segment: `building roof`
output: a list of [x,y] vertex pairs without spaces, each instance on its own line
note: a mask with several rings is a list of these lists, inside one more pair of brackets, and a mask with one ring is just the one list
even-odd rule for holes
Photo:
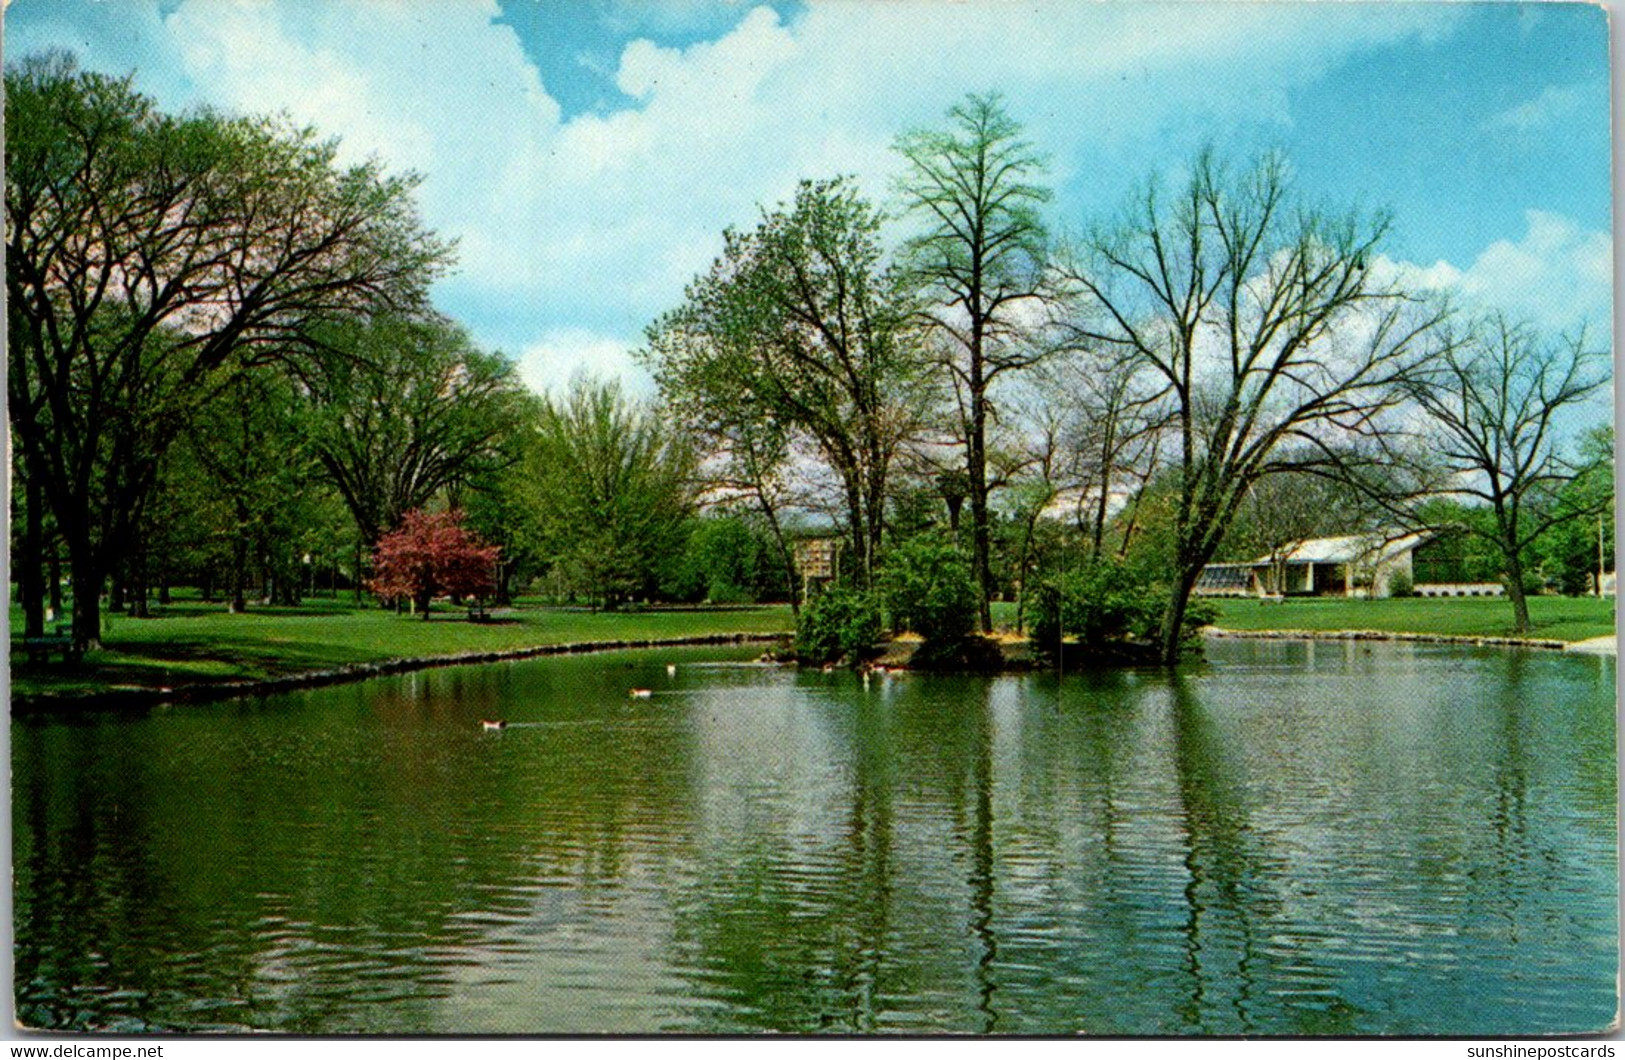
[[1288,551],[1279,560],[1267,555],[1255,560],[1255,565],[1267,565],[1273,562],[1284,562],[1289,564],[1332,563],[1362,563],[1375,564],[1387,561],[1417,547],[1433,537],[1429,532],[1402,533],[1377,531],[1369,534],[1328,537],[1305,540]]

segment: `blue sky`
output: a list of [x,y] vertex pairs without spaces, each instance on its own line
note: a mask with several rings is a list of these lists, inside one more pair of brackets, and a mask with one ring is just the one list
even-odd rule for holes
[[629,3],[600,0],[14,0],[6,14],[6,55],[67,46],[89,67],[127,74],[168,108],[205,104],[242,112],[282,111],[342,138],[346,152],[424,174],[421,198],[427,223],[460,241],[461,268],[436,291],[441,307],[467,324],[482,343],[513,355],[534,387],[557,385],[578,368],[638,375],[627,357],[648,321],[680,299],[684,284],[716,255],[725,225],[746,225],[804,178],[851,172],[882,202],[897,170],[889,145],[901,130],[933,123],[965,92],[998,89],[1052,163],[1055,226],[1083,226],[1107,216],[1151,173],[1175,171],[1204,142],[1240,159],[1262,148],[1284,148],[1309,199],[1392,210],[1396,226],[1386,253],[1400,269],[1557,329],[1586,321],[1607,334],[1612,308],[1608,48],[1604,9],[1571,3],[991,3],[980,0]]

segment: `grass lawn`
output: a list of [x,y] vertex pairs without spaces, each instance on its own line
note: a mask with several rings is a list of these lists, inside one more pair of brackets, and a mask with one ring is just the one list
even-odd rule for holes
[[[1218,599],[1217,627],[1235,630],[1367,630],[1464,636],[1514,636],[1512,604],[1504,598],[1294,599],[1269,604],[1252,599]],[[1614,633],[1614,599],[1608,598],[1538,596],[1528,599],[1533,629],[1526,636],[1543,639],[1577,641]]]
[[[239,615],[226,614],[222,605],[182,602],[155,610],[154,618],[138,619],[113,614],[104,629],[104,650],[90,653],[79,667],[56,662],[32,668],[19,650],[11,652],[12,694],[83,691],[114,686],[169,686],[198,681],[263,678],[392,659],[506,650],[571,642],[665,639],[719,634],[788,632],[792,627],[790,611],[782,606],[605,612],[522,607],[489,623],[470,623],[463,609],[438,609],[429,620],[322,598],[297,608],[261,607]],[[10,626],[15,635],[21,629],[21,612],[13,607]]]

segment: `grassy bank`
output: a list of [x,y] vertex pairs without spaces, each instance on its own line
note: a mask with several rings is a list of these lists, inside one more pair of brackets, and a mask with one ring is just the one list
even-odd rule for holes
[[[1512,606],[1505,598],[1417,598],[1362,600],[1326,598],[1267,603],[1252,599],[1219,599],[1218,627],[1234,630],[1296,630],[1319,631],[1363,630],[1460,636],[1514,636]],[[1614,600],[1542,596],[1529,599],[1532,627],[1527,637],[1573,642],[1614,633]]]
[[791,630],[788,607],[755,607],[633,611],[610,613],[522,606],[488,623],[469,623],[463,610],[437,610],[429,621],[370,608],[359,609],[344,601],[314,600],[299,608],[255,608],[242,615],[225,614],[221,605],[188,602],[158,609],[154,618],[136,619],[114,614],[106,625],[103,650],[89,654],[78,667],[56,661],[32,668],[17,648],[22,616],[13,609],[12,694],[84,692],[120,686],[172,687],[193,682],[271,678],[353,664],[474,652],[500,652],[546,645],[594,641],[671,639],[719,634],[772,633]]
[[[118,687],[174,687],[195,682],[253,680],[397,659],[518,650],[539,646],[595,641],[672,639],[713,635],[788,632],[792,627],[789,609],[783,606],[598,612],[524,605],[489,623],[470,623],[462,610],[440,609],[428,621],[324,598],[297,608],[255,608],[243,615],[226,614],[221,605],[189,601],[162,608],[149,620],[110,615],[102,648],[74,667],[58,661],[31,667],[20,651],[11,652],[12,694],[79,693]],[[1385,600],[1310,599],[1273,603],[1233,599],[1219,600],[1218,627],[1235,630],[1365,630],[1469,636],[1512,636],[1511,606],[1505,599],[1413,599]],[[1534,638],[1576,641],[1614,633],[1614,601],[1583,598],[1538,597],[1530,600]],[[1004,605],[997,619],[1013,623],[1013,606]],[[13,633],[21,629],[21,616],[14,608],[11,617]]]

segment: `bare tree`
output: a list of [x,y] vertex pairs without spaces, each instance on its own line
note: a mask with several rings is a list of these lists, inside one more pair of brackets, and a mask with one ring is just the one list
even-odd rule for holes
[[[1317,470],[1272,474],[1254,483],[1237,512],[1226,547],[1228,554],[1245,558],[1268,557],[1277,593],[1285,583],[1287,557],[1305,541],[1319,536],[1370,535],[1381,529],[1385,508],[1360,488],[1336,474],[1318,472],[1326,465],[1317,452],[1300,454],[1305,464]],[[1369,488],[1379,485],[1366,476],[1360,484]]]
[[1077,324],[1081,338],[1136,359],[1154,373],[1169,403],[1178,488],[1169,564],[1171,588],[1160,637],[1163,662],[1177,662],[1189,595],[1204,566],[1216,553],[1248,489],[1262,477],[1318,459],[1344,440],[1381,430],[1380,418],[1401,396],[1397,386],[1436,321],[1435,313],[1378,279],[1369,268],[1388,226],[1384,219],[1322,213],[1295,202],[1284,162],[1273,155],[1237,174],[1205,152],[1198,156],[1183,187],[1170,202],[1154,182],[1115,227],[1098,232],[1086,242],[1083,259],[1069,269],[1083,313]]
[[1608,351],[1588,346],[1584,333],[1553,339],[1499,315],[1472,323],[1464,334],[1448,336],[1434,356],[1417,365],[1407,378],[1405,391],[1425,413],[1434,469],[1447,478],[1446,491],[1487,506],[1494,519],[1463,527],[1491,542],[1503,558],[1518,633],[1531,628],[1524,583],[1524,552],[1551,529],[1574,519],[1594,517],[1612,504],[1611,496],[1599,496],[1594,504],[1556,504],[1561,489],[1591,468],[1593,462],[1570,460],[1563,453],[1567,414],[1590,399],[1613,379]]
[[1074,350],[1047,363],[1037,373],[1049,404],[1061,414],[1060,441],[1065,448],[1068,485],[1074,495],[1073,512],[1079,530],[1088,536],[1091,557],[1101,556],[1114,502],[1137,495],[1155,470],[1160,436],[1169,423],[1166,391],[1142,362],[1113,348]]
[[698,472],[702,489],[722,494],[724,501],[741,501],[762,516],[773,539],[786,581],[792,613],[798,616],[800,604],[794,555],[785,524],[785,512],[794,502],[787,472],[793,459],[793,440],[789,430],[771,415],[765,415],[745,389],[729,397],[720,392],[728,383],[719,377],[715,386],[703,393],[693,389],[675,388],[664,394],[666,405],[695,439],[701,457]]
[[1028,422],[1019,459],[1009,468],[1005,476],[1009,511],[1017,525],[1019,536],[1013,571],[1017,589],[1015,622],[1018,633],[1024,629],[1033,571],[1037,565],[1037,544],[1040,522],[1065,490],[1074,484],[1075,454],[1065,442],[1067,410],[1055,403],[1043,400],[1036,394],[1027,415]]

